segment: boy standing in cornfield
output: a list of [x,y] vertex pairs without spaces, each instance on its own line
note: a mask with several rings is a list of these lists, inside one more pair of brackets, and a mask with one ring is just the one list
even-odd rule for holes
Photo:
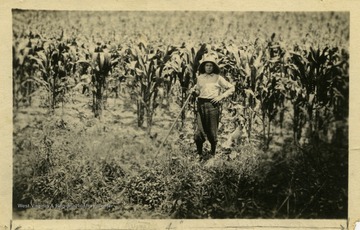
[[204,58],[198,69],[199,73],[196,85],[191,89],[190,93],[194,93],[197,98],[197,108],[196,121],[195,142],[197,147],[197,151],[202,161],[205,157],[203,154],[203,144],[207,139],[211,145],[210,155],[214,156],[216,151],[217,137],[220,115],[220,102],[235,92],[235,87],[223,77],[219,75],[220,73],[220,69],[216,61],[212,56]]

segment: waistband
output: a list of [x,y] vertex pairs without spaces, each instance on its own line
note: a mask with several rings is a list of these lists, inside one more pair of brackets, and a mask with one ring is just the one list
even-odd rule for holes
[[220,103],[219,102],[215,103],[216,102],[211,102],[212,99],[204,98],[198,98],[197,102],[199,106],[200,105],[204,105],[211,104],[212,106],[216,106],[216,107],[220,106]]
[[211,102],[212,99],[206,98],[198,98],[198,102]]

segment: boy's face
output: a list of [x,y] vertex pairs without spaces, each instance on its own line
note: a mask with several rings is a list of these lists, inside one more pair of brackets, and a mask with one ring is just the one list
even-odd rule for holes
[[209,74],[213,72],[213,64],[209,62],[207,63],[205,63],[205,71],[208,75]]

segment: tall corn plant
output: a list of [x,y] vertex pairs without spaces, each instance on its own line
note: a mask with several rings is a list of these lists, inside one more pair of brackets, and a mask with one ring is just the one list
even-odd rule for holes
[[101,43],[97,43],[97,46],[92,54],[91,61],[92,68],[93,72],[92,76],[93,92],[93,111],[96,118],[101,118],[104,105],[104,93],[106,86],[106,79],[110,72],[112,68],[111,61],[111,57],[109,53],[105,48],[106,47],[101,46]]
[[28,102],[28,105],[31,105],[32,97],[33,94],[39,86],[47,86],[48,89],[47,80],[45,75],[49,72],[49,68],[46,69],[47,58],[44,54],[47,50],[43,49],[45,45],[49,45],[53,41],[48,41],[43,39],[38,35],[35,36],[31,31],[28,35],[22,36],[19,38],[15,39],[13,50],[13,67],[14,73],[13,82],[14,104],[16,108],[19,106],[19,102]]
[[[337,48],[330,49],[326,48],[322,50],[318,49],[316,50],[310,47],[310,50],[304,50],[304,55],[297,53],[292,53],[291,57],[292,61],[290,72],[292,79],[296,81],[301,87],[299,94],[295,94],[293,99],[294,105],[294,116],[299,120],[295,120],[294,127],[299,128],[299,123],[303,124],[307,124],[308,129],[305,137],[313,144],[318,143],[319,137],[319,132],[327,128],[330,123],[335,120],[345,120],[347,116],[347,112],[344,116],[337,117],[337,111],[341,111],[343,107],[348,108],[348,75],[346,65],[344,69],[345,60],[342,60],[338,52]],[[299,141],[301,132],[296,138]]]
[[[281,132],[284,114],[285,111],[284,106],[286,96],[286,92],[284,86],[284,80],[285,76],[284,71],[284,58],[285,52],[282,51],[279,44],[272,41],[270,41],[268,46],[266,52],[262,58],[265,62],[261,64],[258,58],[254,60],[254,66],[260,66],[265,69],[263,69],[263,73],[259,75],[258,79],[256,80],[257,88],[256,90],[262,113],[262,119],[264,146],[265,148],[269,148],[269,145],[272,139],[273,134],[271,130],[272,125],[276,123],[280,124],[280,132]],[[277,122],[276,119],[279,115],[279,119]],[[272,39],[273,41],[274,35],[273,34]],[[261,57],[262,52],[260,52]]]
[[261,121],[262,125],[262,135],[264,145],[267,149],[272,138],[271,128],[277,117],[280,112],[284,112],[283,106],[285,98],[283,83],[283,70],[281,58],[275,60],[270,50],[257,39],[253,43],[245,47],[238,48],[231,44],[227,46],[224,45],[225,52],[221,56],[221,62],[220,66],[231,76],[236,85],[236,93],[233,98],[239,103],[232,103],[231,108],[237,110],[239,124],[246,128],[248,138],[250,138],[254,129],[254,123]]
[[62,38],[49,40],[39,38],[35,46],[26,47],[20,52],[20,56],[15,54],[17,60],[14,65],[14,69],[20,65],[20,74],[24,74],[25,78],[20,79],[21,84],[26,86],[27,91],[34,91],[35,87],[43,87],[46,91],[48,95],[47,99],[48,99],[49,108],[53,111],[55,109],[57,102],[64,100],[66,90],[69,86],[69,79],[75,63],[75,53],[70,54],[70,47],[61,40]]
[[244,126],[247,132],[247,137],[251,139],[254,122],[260,115],[260,102],[258,98],[257,85],[257,81],[263,74],[265,66],[263,58],[263,53],[254,48],[249,47],[241,49],[232,45],[225,46],[226,54],[222,59],[222,66],[225,67],[232,77],[236,85],[236,95],[233,97],[236,101],[241,102],[233,106],[235,110],[241,110],[237,112],[241,127]]
[[30,57],[34,52],[34,46],[29,38],[17,38],[13,46],[13,104],[17,109],[21,101],[28,101],[30,106],[31,104],[32,83],[27,81],[33,76],[36,67],[36,62],[32,61]]
[[134,75],[134,78],[132,86],[132,93],[136,96],[137,112],[137,116],[138,126],[142,127],[146,117],[147,129],[147,133],[150,134],[152,125],[154,112],[158,105],[156,101],[158,93],[159,87],[161,87],[163,81],[161,75],[162,66],[159,62],[158,57],[155,53],[151,53],[151,50],[142,43],[140,43],[136,46],[132,47],[132,52],[134,55],[136,60],[132,61],[128,64],[128,68],[131,70]]
[[70,40],[65,43],[60,43],[58,47],[59,56],[58,63],[58,71],[57,75],[58,79],[53,82],[55,86],[53,92],[53,110],[56,104],[61,103],[62,113],[64,115],[64,104],[69,101],[70,93],[72,89],[75,85],[75,81],[74,76],[76,69],[76,63],[78,58],[77,56],[76,45],[72,44]]

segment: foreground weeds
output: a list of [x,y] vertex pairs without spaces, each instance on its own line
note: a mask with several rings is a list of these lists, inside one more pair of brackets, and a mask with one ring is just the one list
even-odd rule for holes
[[[309,146],[305,149],[300,149],[288,143],[284,144],[281,151],[262,150],[254,144],[244,143],[233,148],[231,152],[221,149],[217,155],[205,162],[199,162],[192,145],[185,142],[180,143],[175,141],[179,134],[176,130],[170,138],[169,143],[156,155],[160,140],[159,136],[164,136],[165,130],[156,137],[146,135],[146,130],[136,129],[120,124],[113,124],[98,120],[83,122],[79,119],[54,116],[50,119],[38,119],[14,134],[14,188],[13,199],[15,216],[19,218],[49,219],[58,218],[219,218],[346,218],[347,184],[346,180],[347,164],[337,162],[347,162],[346,151],[338,146]],[[319,150],[326,153],[327,158],[315,156]],[[309,160],[309,155],[313,156],[315,160]]]

